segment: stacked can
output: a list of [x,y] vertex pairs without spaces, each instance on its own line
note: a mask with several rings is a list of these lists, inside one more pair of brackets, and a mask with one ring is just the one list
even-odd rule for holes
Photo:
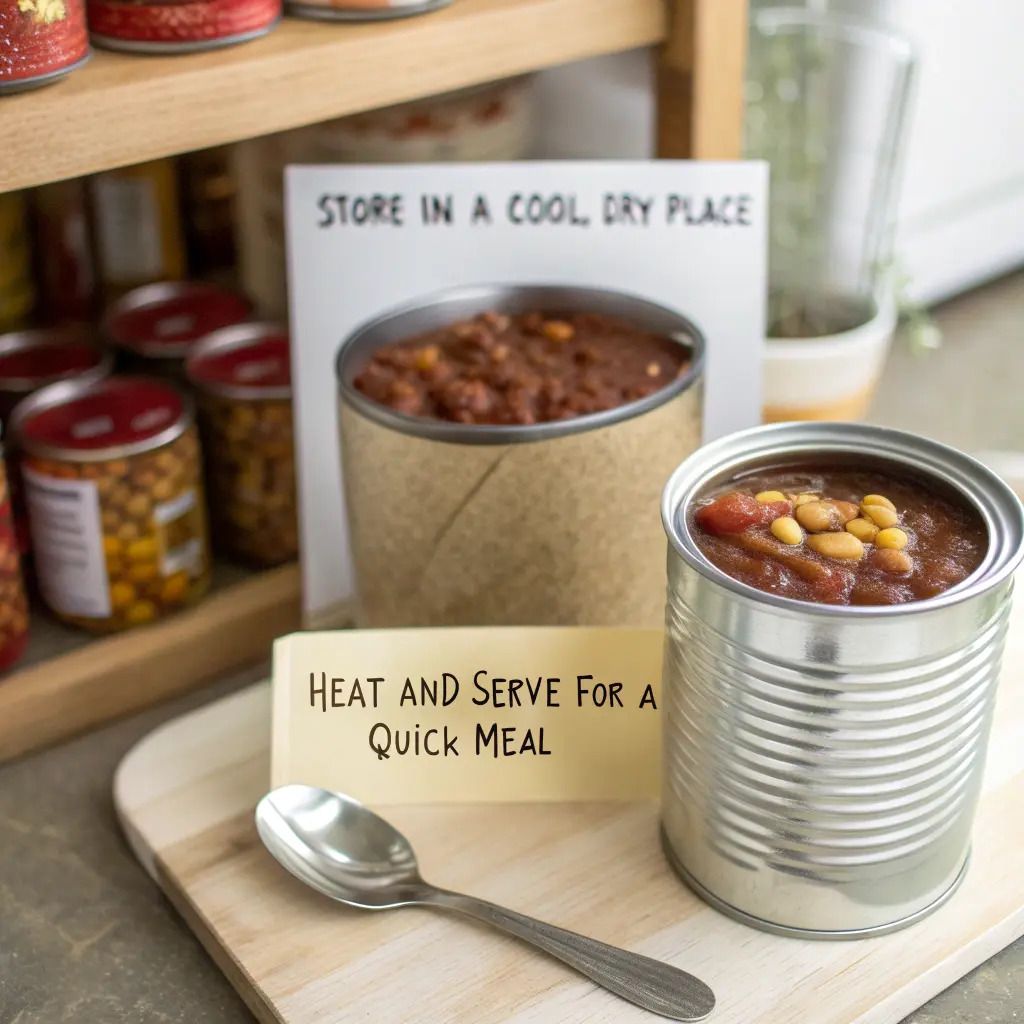
[[221,328],[249,320],[252,307],[248,300],[235,292],[200,282],[162,282],[135,289],[110,307],[104,319],[104,336],[118,351],[118,362],[128,372],[158,375],[182,384],[185,380],[185,359],[197,340]]
[[58,81],[71,71],[83,65],[90,55],[84,0],[6,0],[0,7],[0,94],[25,91]]
[[216,331],[197,344],[187,361],[187,375],[198,396],[201,429],[206,452],[212,528],[216,548],[234,558],[264,568],[295,559],[298,551],[292,408],[288,338],[283,328],[271,325],[247,324]]
[[43,599],[58,618],[99,634],[147,624],[196,601],[210,585],[210,560],[198,438],[191,399],[165,382],[147,377],[114,377],[95,382],[67,381],[51,385],[19,403],[12,417],[12,432],[21,453],[37,578]]
[[[90,332],[82,328],[42,329],[10,333],[0,337],[0,424],[7,426],[18,403],[31,394],[53,383],[66,380],[85,382],[99,380],[109,375],[113,361],[109,351],[98,345]],[[6,456],[8,485],[10,492],[12,514],[20,553],[24,559],[30,552],[30,534],[17,445],[12,439],[8,439]]]

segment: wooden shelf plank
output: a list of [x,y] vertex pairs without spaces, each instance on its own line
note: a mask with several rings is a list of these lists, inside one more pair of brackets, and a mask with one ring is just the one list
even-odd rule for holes
[[0,191],[16,189],[278,131],[604,53],[653,44],[663,39],[666,19],[663,0],[460,0],[435,13],[389,22],[358,25],[318,23],[287,18],[264,39],[223,50],[187,56],[157,57],[96,52],[89,64],[57,85],[0,99]]
[[69,738],[112,719],[143,709],[270,658],[272,639],[300,629],[300,575],[298,565],[288,565],[232,584],[209,595],[195,607],[145,628],[86,642],[75,649],[17,671],[0,680],[0,763]]

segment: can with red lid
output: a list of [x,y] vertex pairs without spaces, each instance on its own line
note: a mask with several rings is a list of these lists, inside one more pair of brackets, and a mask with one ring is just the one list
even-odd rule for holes
[[[16,405],[27,396],[50,384],[63,380],[94,381],[108,376],[112,368],[113,360],[111,352],[99,345],[89,330],[82,328],[28,330],[0,335],[0,424],[7,425]],[[20,455],[16,444],[9,441],[7,447],[7,473],[13,520],[21,556],[27,557],[30,550],[30,536],[20,468]]]
[[179,383],[185,382],[184,361],[196,341],[218,329],[247,321],[252,313],[252,304],[240,293],[203,282],[160,282],[135,289],[110,306],[104,318],[103,330],[107,340],[119,351],[119,362],[127,372],[160,375]]
[[8,670],[21,658],[27,645],[29,626],[29,609],[17,546],[11,507],[10,493],[7,484],[3,458],[0,448],[0,673]]
[[113,632],[152,622],[198,600],[209,589],[211,568],[200,454],[192,399],[160,378],[113,375],[97,382],[64,381],[47,386],[19,403],[11,418],[12,435],[21,455],[37,580],[44,602],[59,619],[97,633]]
[[0,94],[24,91],[55,82],[85,63],[90,55],[84,0],[1,0],[0,5]]
[[197,395],[200,429],[204,445],[214,546],[225,555],[250,565],[268,568],[297,558],[298,542],[289,343],[285,327],[271,324],[243,324],[215,331],[194,346],[186,363],[186,373]]
[[152,2],[133,0],[88,0],[88,19],[93,42],[104,48],[128,52],[170,54],[199,52],[244,42],[259,37],[270,31],[281,16],[282,0],[167,0]]

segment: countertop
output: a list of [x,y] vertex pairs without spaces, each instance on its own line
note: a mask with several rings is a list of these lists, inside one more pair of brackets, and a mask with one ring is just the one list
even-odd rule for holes
[[[264,665],[194,694],[0,769],[0,1024],[251,1024],[253,1017],[151,881],[133,859],[116,825],[111,796],[111,776],[127,749],[161,722],[190,708],[268,675]],[[901,348],[894,349],[871,419],[925,432],[970,450],[1024,446],[1024,409],[1014,385],[1024,378],[1024,346],[1019,326],[1024,320],[1024,276],[1018,274],[941,309],[940,321],[948,332],[943,349],[923,359],[912,358]],[[1021,939],[909,1017],[909,1024],[1000,1024],[1024,1018],[1024,943]]]

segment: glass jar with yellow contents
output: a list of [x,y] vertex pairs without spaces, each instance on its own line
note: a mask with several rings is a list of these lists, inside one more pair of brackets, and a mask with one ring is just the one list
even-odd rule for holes
[[18,404],[11,417],[11,428],[20,452],[38,584],[45,602],[58,618],[96,633],[112,632],[152,622],[196,601],[209,589],[211,570],[200,453],[192,400],[169,383],[146,377],[127,376],[88,382],[67,381],[47,386]]

